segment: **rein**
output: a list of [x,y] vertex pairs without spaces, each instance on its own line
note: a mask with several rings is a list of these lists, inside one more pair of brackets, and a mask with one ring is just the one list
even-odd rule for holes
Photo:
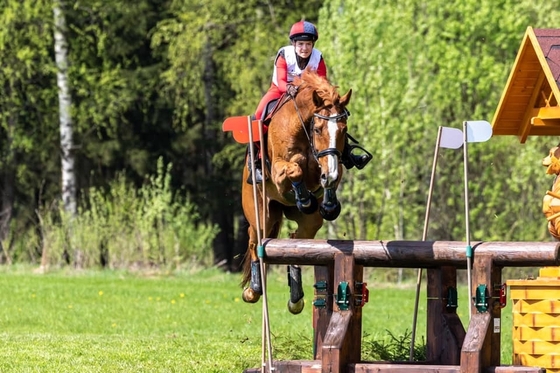
[[[313,138],[309,133],[305,125],[305,123],[301,115],[300,111],[294,98],[292,98],[295,107],[303,129],[305,134],[309,141],[314,158],[318,161],[319,158],[329,155],[336,155],[337,157],[341,157],[341,152],[335,148],[328,148],[319,152],[317,150],[314,143]],[[328,116],[322,115],[318,113],[313,113],[313,116],[310,120],[310,130],[312,131],[315,125],[314,117],[328,121],[333,119],[337,120],[343,118],[347,118],[349,114],[348,110],[344,109],[342,113],[336,115]]]

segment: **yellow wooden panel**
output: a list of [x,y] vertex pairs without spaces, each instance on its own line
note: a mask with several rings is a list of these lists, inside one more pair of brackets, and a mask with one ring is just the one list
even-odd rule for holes
[[560,314],[560,299],[546,299],[534,300],[522,299],[513,301],[512,311],[516,313],[541,313]]
[[560,278],[560,267],[554,266],[546,266],[548,267],[543,267],[539,269],[539,278],[546,277],[556,278]]
[[547,341],[552,342],[560,342],[560,326],[554,326],[537,328],[526,326],[514,326],[512,334],[512,338],[520,341],[539,340]]
[[511,300],[524,299],[534,300],[545,299],[558,299],[560,296],[560,288],[557,286],[548,287],[544,286],[526,287],[515,287],[511,286],[509,291]]
[[535,341],[527,341],[525,342],[513,339],[513,345],[514,351],[520,351],[531,354],[536,355],[551,354],[560,352],[560,342],[549,342],[537,340]]
[[[560,372],[560,353],[556,353],[545,355],[535,355],[524,352],[518,353],[514,352],[513,357],[513,365],[531,366],[535,366],[547,368],[547,373],[551,372],[556,371]],[[550,367],[554,370],[549,370]]]
[[560,326],[560,314],[533,313],[529,313],[523,314],[517,313],[513,313],[513,325],[516,326],[542,327],[555,327]]

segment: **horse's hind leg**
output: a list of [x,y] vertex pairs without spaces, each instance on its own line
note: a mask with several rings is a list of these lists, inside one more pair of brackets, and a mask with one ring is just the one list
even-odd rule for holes
[[262,286],[260,270],[260,264],[256,252],[257,251],[256,247],[257,245],[250,240],[248,252],[251,257],[244,259],[250,261],[250,271],[249,286],[244,289],[242,295],[243,300],[248,303],[255,303],[259,300],[262,293]]
[[289,311],[293,314],[300,314],[304,307],[304,293],[302,283],[301,268],[296,265],[290,265],[287,267],[288,277],[288,284],[290,288],[290,298],[288,302],[288,307]]
[[[294,207],[285,209],[285,216],[289,219],[297,222],[298,226],[297,231],[289,237],[297,239],[299,238],[310,239],[314,238],[317,232],[321,227],[323,223],[323,219],[318,212],[310,215],[301,213]],[[304,293],[302,283],[301,268],[296,265],[288,265],[288,284],[290,287],[290,298],[288,302],[288,308],[291,313],[296,314],[300,313],[304,307]]]

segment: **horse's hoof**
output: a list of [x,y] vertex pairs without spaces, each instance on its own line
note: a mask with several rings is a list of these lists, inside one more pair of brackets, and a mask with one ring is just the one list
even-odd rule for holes
[[301,299],[294,303],[292,303],[289,299],[288,302],[288,307],[289,311],[293,314],[298,314],[302,312],[305,303],[303,298],[301,298]]
[[254,290],[250,288],[246,288],[243,290],[242,297],[245,303],[255,303],[259,301],[261,294],[254,291]]
[[339,215],[341,211],[341,205],[342,204],[338,203],[333,207],[329,206],[328,208],[324,205],[320,205],[320,213],[323,218],[328,221],[332,221],[336,219]]
[[316,198],[313,194],[310,194],[310,196],[308,200],[304,203],[300,200],[297,200],[296,203],[298,210],[305,214],[311,214],[317,211],[318,206],[318,202]]

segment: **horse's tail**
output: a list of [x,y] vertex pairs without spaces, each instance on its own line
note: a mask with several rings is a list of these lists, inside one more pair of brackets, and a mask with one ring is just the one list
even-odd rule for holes
[[242,265],[243,271],[242,282],[241,280],[240,286],[243,288],[247,287],[250,281],[251,277],[251,265],[252,259],[251,251],[257,250],[256,249],[256,244],[252,242],[249,242],[248,248],[244,256]]

